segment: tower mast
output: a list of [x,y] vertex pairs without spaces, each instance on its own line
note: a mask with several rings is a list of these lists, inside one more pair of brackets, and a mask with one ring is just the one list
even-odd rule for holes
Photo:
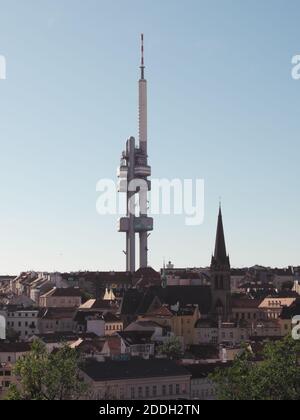
[[144,48],[144,36],[142,33],[141,38],[141,67],[140,65],[141,73],[141,77],[139,81],[139,136],[140,148],[144,154],[147,159],[147,144],[148,138],[147,127],[148,123],[147,118],[147,81],[145,78],[145,71]]
[[[141,58],[139,88],[139,146],[136,147],[135,140],[132,136],[127,142],[126,149],[123,153],[121,159],[121,163],[118,174],[120,179],[119,184],[119,192],[123,192],[127,194],[127,216],[120,219],[119,231],[126,233],[126,269],[130,272],[135,272],[136,235],[138,232],[140,245],[140,267],[145,269],[148,265],[148,242],[149,232],[153,230],[153,219],[148,216],[148,192],[151,188],[151,184],[148,179],[151,175],[151,168],[148,164],[147,145],[148,138],[147,127],[147,82],[145,78],[144,43],[144,36],[142,33],[141,38]],[[137,217],[133,203],[137,193],[139,197],[139,214]]]

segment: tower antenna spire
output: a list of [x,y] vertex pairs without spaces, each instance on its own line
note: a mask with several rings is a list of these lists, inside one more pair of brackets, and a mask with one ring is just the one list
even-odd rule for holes
[[142,32],[141,37],[141,67],[140,65],[141,73],[141,79],[144,80],[145,76],[145,68],[144,51],[144,35]]

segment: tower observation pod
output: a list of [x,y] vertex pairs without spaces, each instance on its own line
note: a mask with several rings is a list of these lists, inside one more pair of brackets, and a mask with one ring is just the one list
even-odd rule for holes
[[139,234],[139,262],[140,268],[146,268],[148,265],[148,242],[149,234],[153,229],[153,219],[148,216],[148,193],[151,188],[151,183],[148,179],[151,175],[151,168],[148,164],[148,154],[147,150],[148,136],[147,105],[147,82],[145,78],[144,45],[144,36],[141,34],[141,64],[140,69],[141,73],[139,83],[139,143],[137,147],[135,137],[130,137],[127,141],[126,146],[126,150],[122,153],[120,167],[118,168],[119,188],[119,193],[126,193],[127,211],[127,215],[119,220],[119,232],[126,233],[126,268],[128,272],[135,272],[136,268],[136,235]]

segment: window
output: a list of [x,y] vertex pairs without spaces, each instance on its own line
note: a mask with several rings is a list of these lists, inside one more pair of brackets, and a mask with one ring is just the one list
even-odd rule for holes
[[145,389],[145,394],[146,398],[149,398],[150,396],[150,389],[148,385]]
[[153,386],[153,397],[156,397],[157,395],[157,386]]
[[144,388],[140,387],[138,389],[138,397],[141,398],[143,397],[143,389]]
[[169,385],[169,395],[173,395],[173,385],[171,385],[173,384]]
[[180,395],[180,385],[178,384],[176,384],[176,394],[177,396]]
[[131,398],[132,400],[135,399],[135,388],[132,387],[131,390]]
[[162,395],[165,396],[166,396],[167,392],[167,389],[166,385],[163,385],[162,388]]

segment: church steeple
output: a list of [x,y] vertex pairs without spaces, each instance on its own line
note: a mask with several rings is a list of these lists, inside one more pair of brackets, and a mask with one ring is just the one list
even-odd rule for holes
[[231,312],[231,277],[230,260],[227,254],[224,231],[221,204],[220,204],[216,237],[215,250],[211,264],[210,272],[211,280],[212,298],[213,302],[212,307],[212,313],[218,320],[220,316],[224,321],[229,319]]
[[230,266],[230,260],[228,254],[227,256],[225,237],[224,233],[223,220],[221,204],[220,205],[218,219],[216,238],[214,255],[213,256],[212,261],[212,265],[218,265],[219,267],[223,267]]

